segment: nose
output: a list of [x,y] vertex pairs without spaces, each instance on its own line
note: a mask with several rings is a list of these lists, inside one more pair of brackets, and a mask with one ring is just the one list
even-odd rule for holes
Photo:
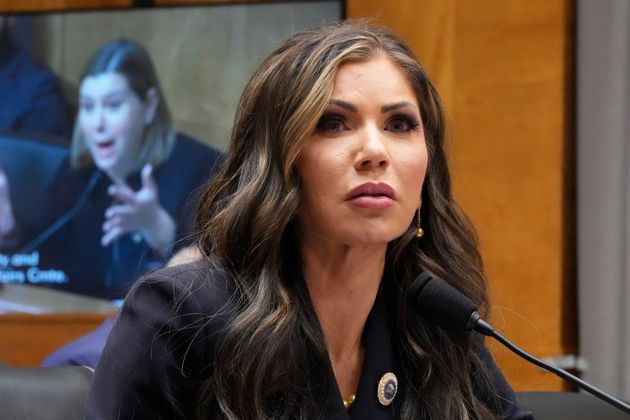
[[94,112],[93,118],[92,122],[95,130],[100,133],[104,132],[106,127],[106,120],[104,111],[102,107],[98,107]]
[[366,127],[361,135],[360,142],[360,147],[355,162],[355,168],[359,170],[384,169],[388,167],[390,163],[390,157],[383,137],[383,133],[376,127]]

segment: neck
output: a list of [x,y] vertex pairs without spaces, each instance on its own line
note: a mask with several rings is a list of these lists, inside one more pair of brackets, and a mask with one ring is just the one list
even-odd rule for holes
[[117,168],[110,170],[106,171],[107,175],[114,184],[123,185],[127,183],[127,180],[132,173],[133,172],[132,168]]
[[379,287],[384,265],[385,250],[355,250],[347,249],[340,252],[302,252],[305,264],[305,277],[311,299],[321,323],[332,358],[335,351],[356,347],[361,335],[365,321],[372,307]]
[[384,269],[386,244],[357,247],[341,246],[323,246],[310,243],[303,243],[301,248],[304,262],[304,273],[311,300],[321,324],[330,358],[341,393],[346,398],[356,390],[363,360],[363,351],[361,339],[366,320],[374,303]]

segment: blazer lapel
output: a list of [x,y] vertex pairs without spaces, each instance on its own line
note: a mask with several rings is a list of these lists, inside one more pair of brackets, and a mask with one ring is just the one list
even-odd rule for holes
[[330,420],[350,420],[348,413],[344,406],[342,398],[331,366],[330,369],[330,375],[328,396],[326,402],[325,419]]
[[[352,419],[388,420],[393,419],[398,416],[402,399],[402,371],[400,366],[395,338],[396,329],[393,310],[393,297],[387,292],[386,287],[381,287],[378,294],[374,305],[367,320],[363,336],[363,340],[365,347],[365,358],[354,405],[347,411]],[[393,373],[398,380],[398,389],[396,395],[391,404],[385,406],[379,402],[377,393],[379,381],[386,373]],[[385,278],[383,282],[389,281]]]
[[[393,312],[392,297],[381,288],[366,322],[363,337],[363,342],[365,346],[365,358],[354,404],[346,411],[331,365],[326,366],[329,370],[329,390],[325,408],[325,420],[348,420],[352,419],[389,420],[396,418],[399,412],[402,399],[402,372],[398,359],[397,348],[395,340],[395,325]],[[377,393],[379,381],[387,373],[393,373],[399,381],[397,393],[392,403],[386,406],[379,403]]]

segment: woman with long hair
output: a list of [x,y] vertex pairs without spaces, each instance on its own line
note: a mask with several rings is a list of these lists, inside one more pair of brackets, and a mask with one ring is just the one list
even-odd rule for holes
[[297,34],[275,51],[257,70],[243,92],[236,115],[226,163],[202,195],[198,213],[199,248],[203,257],[197,262],[154,272],[136,285],[126,301],[96,372],[88,400],[88,418],[335,419],[455,419],[532,418],[516,404],[513,393],[480,340],[440,329],[415,314],[406,304],[405,293],[416,276],[424,271],[444,279],[483,308],[488,308],[485,278],[474,230],[453,199],[444,147],[443,110],[433,85],[407,46],[388,30],[362,22],[341,22]]
[[33,235],[42,242],[29,246],[41,254],[40,267],[54,269],[64,274],[63,281],[46,285],[58,289],[110,299],[121,299],[141,274],[165,264],[173,252],[183,245],[192,228],[195,192],[212,175],[214,165],[222,157],[218,151],[175,131],[166,98],[161,89],[156,70],[148,53],[140,43],[128,39],[117,39],[105,43],[91,55],[79,80],[79,106],[68,159],[62,163],[53,180],[48,199],[41,199],[45,206],[49,206],[52,222],[44,225],[59,226],[48,235]]

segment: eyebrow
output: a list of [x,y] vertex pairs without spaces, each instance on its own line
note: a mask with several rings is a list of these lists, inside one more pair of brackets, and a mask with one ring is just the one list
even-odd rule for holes
[[[126,95],[129,91],[126,89],[119,89],[121,90],[117,90],[107,93],[104,97],[105,99],[109,99],[113,97],[122,96]],[[92,96],[83,94],[79,94],[80,99],[86,98],[92,98],[90,97]]]
[[[381,107],[381,113],[386,113],[396,109],[409,107],[414,108],[414,104],[408,101],[401,101],[393,104],[385,105]],[[358,108],[354,105],[345,101],[337,99],[331,99],[329,103],[339,106],[352,112],[358,112]]]
[[405,101],[401,101],[403,102],[398,102],[393,104],[381,106],[381,112],[384,113],[391,111],[396,109],[409,107],[414,108],[416,107],[411,102]]
[[358,112],[358,108],[354,105],[344,101],[336,99],[331,99],[329,103],[332,104],[339,106],[352,112]]

